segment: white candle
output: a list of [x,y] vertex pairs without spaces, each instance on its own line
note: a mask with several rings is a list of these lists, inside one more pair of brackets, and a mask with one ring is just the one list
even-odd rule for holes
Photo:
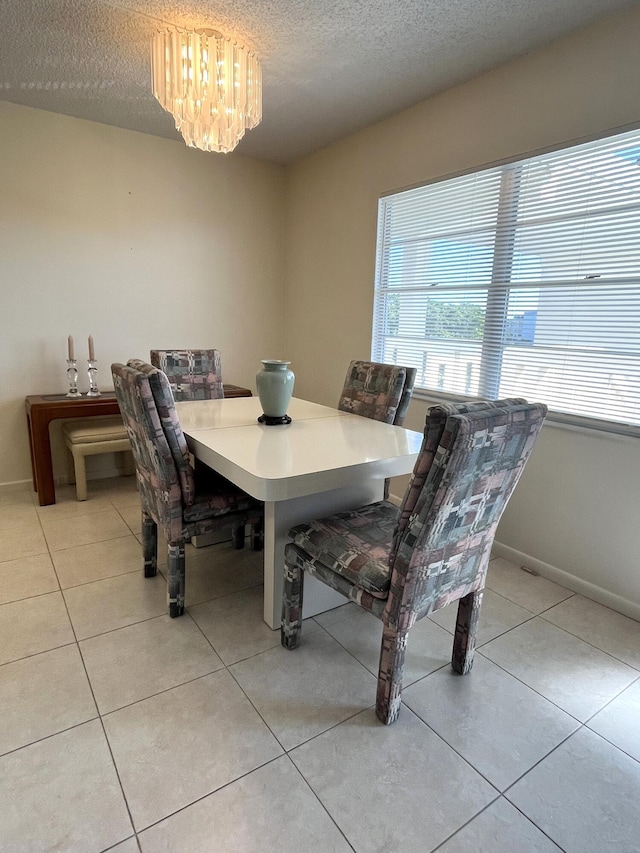
[[74,355],[74,345],[73,338],[72,336],[68,336],[68,359],[70,360],[74,360],[75,356]]
[[89,354],[89,360],[93,361],[95,360],[94,341],[93,337],[89,336],[88,340]]

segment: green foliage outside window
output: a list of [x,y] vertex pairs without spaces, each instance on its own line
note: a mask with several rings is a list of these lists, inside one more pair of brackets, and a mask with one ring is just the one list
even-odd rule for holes
[[425,337],[433,339],[462,339],[481,340],[484,332],[484,312],[483,308],[468,303],[454,302],[447,302],[435,299],[427,299],[426,312]]

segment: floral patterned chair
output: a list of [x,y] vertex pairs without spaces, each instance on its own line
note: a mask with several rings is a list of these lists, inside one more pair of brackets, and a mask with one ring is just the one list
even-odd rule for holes
[[162,371],[168,378],[174,398],[178,402],[185,400],[219,399],[224,396],[221,369],[221,359],[219,350],[188,349],[190,350],[150,350],[150,363]]
[[202,477],[191,469],[186,441],[178,420],[170,388],[164,373],[145,363],[132,360],[131,364],[144,365],[147,372],[117,363],[111,366],[116,396],[132,447],[142,504],[142,539],[144,571],[145,577],[155,576],[157,569],[157,531],[159,525],[168,543],[168,608],[170,617],[180,616],[184,610],[185,580],[185,544],[191,537],[228,528],[244,530],[246,524],[261,525],[262,505],[213,472],[207,472],[208,476]]
[[374,362],[354,360],[349,364],[337,409],[387,423],[401,426],[405,417],[411,396],[416,374],[416,369]]
[[409,630],[416,621],[458,599],[459,603],[451,666],[462,675],[472,668],[478,620],[490,554],[498,522],[528,459],[547,412],[546,406],[517,399],[433,407],[428,411],[421,450],[401,508],[384,501],[296,526],[289,531],[290,541],[285,550],[285,576],[281,641],[286,648],[296,648],[300,636],[304,572],[309,572],[379,618],[383,623],[376,706],[376,714],[386,725],[393,722],[399,714],[405,653]]

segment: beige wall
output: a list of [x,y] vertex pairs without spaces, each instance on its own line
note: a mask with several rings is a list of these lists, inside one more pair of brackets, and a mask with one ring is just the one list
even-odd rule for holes
[[[66,391],[66,343],[68,334],[74,335],[78,359],[87,359],[87,335],[94,335],[98,362],[98,386],[111,389],[110,364],[133,356],[147,358],[152,347],[217,347],[222,353],[223,377],[229,382],[253,387],[260,357],[281,357],[284,238],[283,226],[284,168],[237,156],[215,156],[189,149],[184,144],[0,102],[0,362],[3,368],[0,389],[0,432],[3,449],[0,459],[0,484],[31,478],[24,410],[24,394]],[[59,441],[55,441],[55,475],[67,473]],[[87,390],[86,362],[79,361],[81,390]],[[103,456],[87,460],[94,470],[109,463]]]
[[[65,338],[72,333],[82,358],[88,333],[95,336],[101,387],[108,388],[110,361],[145,355],[152,346],[216,346],[221,349],[226,381],[253,386],[258,359],[266,356],[292,359],[298,395],[334,405],[350,358],[370,356],[377,201],[380,193],[640,122],[640,9],[586,30],[433,99],[302,160],[288,170],[240,157],[216,157],[184,148],[182,144],[0,102],[0,356],[4,376],[0,391],[0,484],[27,480],[30,474],[23,406],[24,393],[52,392],[65,387]],[[498,533],[505,554],[640,618],[638,517],[640,461],[638,442],[546,427]],[[414,400],[406,425],[421,429],[426,401]],[[56,444],[56,472],[63,473],[61,448]]]
[[[640,9],[609,19],[367,129],[300,161],[288,171],[287,226],[286,354],[297,374],[298,395],[334,405],[350,358],[370,356],[377,205],[379,194],[504,159],[563,144],[640,122]],[[640,546],[637,520],[640,501],[640,449],[637,442],[546,427],[530,465],[501,523],[498,536],[508,556],[640,617]],[[420,430],[424,418],[426,402],[413,401],[407,425]]]

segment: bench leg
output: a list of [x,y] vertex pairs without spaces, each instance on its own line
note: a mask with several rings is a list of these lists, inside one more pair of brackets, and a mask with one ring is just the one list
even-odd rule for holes
[[83,501],[87,500],[87,488],[86,471],[85,458],[83,453],[74,450],[72,452],[74,463],[77,501]]
[[72,448],[67,445],[67,451],[65,455],[66,466],[67,470],[67,479],[69,484],[75,485],[76,480],[75,469],[75,460],[73,454]]
[[122,451],[123,459],[123,471],[126,476],[131,476],[135,474],[135,466],[131,450]]

